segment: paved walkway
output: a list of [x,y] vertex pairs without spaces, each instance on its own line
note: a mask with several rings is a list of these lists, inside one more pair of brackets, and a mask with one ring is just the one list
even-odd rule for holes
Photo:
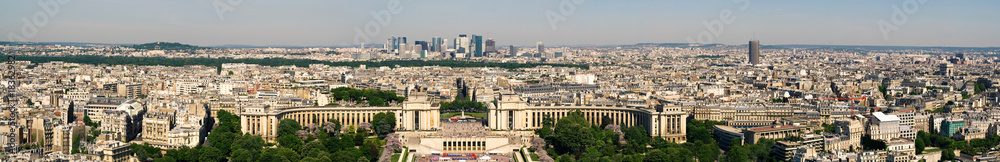
[[411,162],[413,158],[414,154],[413,153],[409,153],[406,155],[408,156],[403,159],[400,160],[403,162]]
[[527,162],[535,162],[531,159],[530,152],[527,151],[527,149],[523,148],[519,151],[521,151],[525,157],[523,158],[527,160]]

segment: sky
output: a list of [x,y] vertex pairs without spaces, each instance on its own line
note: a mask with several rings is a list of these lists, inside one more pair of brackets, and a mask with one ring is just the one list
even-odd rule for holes
[[746,44],[747,40],[758,39],[763,44],[878,45],[911,46],[1000,47],[1000,0],[941,1],[937,0],[847,0],[825,1],[783,0],[733,0],[703,1],[643,0],[621,1],[599,0],[377,0],[80,0],[11,0],[0,2],[0,41],[121,43],[176,42],[204,46],[231,45],[284,46],[336,46],[385,43],[392,36],[407,37],[410,42],[418,40],[429,41],[433,37],[441,37],[451,41],[460,34],[474,34],[495,39],[498,46],[514,45],[529,46],[541,41],[548,46],[567,45],[619,45],[641,43],[701,43]]

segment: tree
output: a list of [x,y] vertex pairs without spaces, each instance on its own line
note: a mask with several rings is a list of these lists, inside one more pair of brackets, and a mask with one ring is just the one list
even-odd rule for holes
[[545,138],[549,138],[549,137],[552,133],[552,129],[555,119],[548,115],[549,114],[544,114],[546,115],[543,115],[542,124],[542,128],[538,129],[535,130],[535,134],[536,134],[540,137]]
[[166,154],[163,155],[164,158],[170,157],[175,160],[180,161],[189,161],[191,157],[187,153],[190,148],[186,146],[181,147],[183,148],[178,149],[174,149],[166,150]]
[[955,160],[956,156],[954,153],[954,150],[950,148],[948,148],[944,150],[943,151],[941,154],[941,160]]
[[654,149],[646,153],[646,156],[644,160],[646,162],[662,162],[670,160],[665,153],[659,150]]
[[922,153],[926,146],[922,138],[917,138],[915,141],[915,149],[916,154],[922,154]]
[[563,153],[578,153],[583,151],[588,146],[594,144],[594,138],[593,131],[590,126],[590,124],[583,116],[581,110],[577,110],[569,113],[567,116],[560,119],[555,128],[555,138],[557,142],[555,144],[557,150]]
[[302,158],[301,157],[297,152],[288,148],[282,148],[278,147],[280,148],[269,148],[262,151],[261,157],[258,161],[298,161]]
[[560,156],[558,162],[571,162],[575,161],[574,159],[567,154],[563,154],[565,155]]
[[603,116],[601,120],[601,124],[599,128],[604,128],[608,125],[613,124],[614,120],[609,117],[610,116],[604,115],[606,116]]
[[[329,157],[331,156],[326,150],[314,149],[309,151],[308,152],[304,157],[317,159],[315,160],[319,161],[331,161]],[[302,160],[305,161],[305,159]]]
[[354,154],[348,151],[344,150],[334,153],[334,157],[330,160],[341,162],[345,162],[356,161],[358,158],[354,156]]
[[730,147],[729,151],[726,152],[726,155],[723,161],[728,162],[743,162],[748,161],[750,160],[749,156],[749,152],[742,145],[734,144]]
[[835,127],[835,125],[823,123],[824,124],[821,124],[824,129],[823,128],[823,132],[830,133],[834,133]]
[[387,135],[394,132],[396,124],[396,120],[394,112],[380,112],[375,115],[372,119],[372,124],[374,128],[375,133],[380,137],[378,138],[383,138]]
[[85,114],[84,117],[84,121],[85,125],[91,126],[94,127],[98,127],[99,125],[92,121],[92,120],[89,116]]
[[152,161],[155,162],[176,162],[177,160],[175,158],[167,156],[168,157],[158,158]]
[[531,141],[531,146],[532,150],[543,150],[548,147],[547,146],[545,140],[539,137],[535,137],[529,141]]
[[303,144],[302,140],[297,137],[293,134],[288,134],[278,137],[277,141],[281,147],[288,148],[294,150],[299,150],[300,148]]
[[233,142],[237,136],[237,134],[232,132],[216,131],[212,131],[207,138],[212,145],[218,148],[222,148],[219,150],[224,153],[229,153],[232,146]]
[[[696,157],[692,151],[687,149],[683,147],[670,147],[672,148],[667,148],[665,152],[667,156],[666,157],[667,161],[689,162],[694,162],[693,156],[694,157]],[[646,157],[647,161],[651,157],[650,153],[647,153]]]
[[339,120],[331,118],[329,121],[323,124],[323,128],[329,133],[332,133],[332,135],[337,136],[339,136],[342,126]]
[[240,148],[242,149],[238,149],[232,152],[231,159],[234,162],[250,162],[254,161],[254,155],[250,151]]
[[543,115],[542,124],[544,126],[553,127],[554,125],[555,119],[549,115],[548,114],[544,114],[546,115]]
[[[381,146],[385,143],[381,141],[381,140],[373,138],[368,138],[364,140],[364,145],[363,143],[362,148],[368,156],[369,157],[377,158],[379,154],[382,150],[381,151]],[[371,160],[373,159],[368,159]]]
[[343,135],[339,141],[338,148],[353,148],[355,145],[355,135]]
[[316,140],[309,142],[302,146],[300,153],[304,156],[314,149],[316,149],[326,151],[327,149],[322,142],[318,141],[319,140]]
[[229,126],[228,129],[224,129],[221,131],[234,132],[239,132],[241,128],[240,127],[240,117],[229,112],[224,110],[221,110],[217,111],[217,117],[219,120],[219,124]]
[[869,136],[863,136],[863,137],[861,140],[864,150],[882,150],[886,149],[886,143],[882,141],[873,139]]
[[185,150],[183,150],[187,156],[185,159],[179,159],[177,160],[186,161],[198,161],[198,156],[200,156],[200,147],[196,147],[194,148],[189,148]]
[[74,136],[73,137],[72,144],[72,148],[71,153],[76,153],[81,151],[79,151],[80,143],[80,138],[82,138],[78,135]]
[[294,120],[290,119],[284,119],[279,122],[277,133],[277,136],[282,137],[280,136],[289,135],[295,135],[295,131],[301,130],[302,126],[299,123]]
[[646,147],[650,141],[650,136],[646,132],[645,128],[641,125],[637,125],[629,128],[625,133],[625,138],[628,142],[628,146],[629,146],[631,151],[635,151],[637,153],[645,152]]
[[160,154],[160,149],[152,146],[151,145],[147,143],[139,144],[132,143],[130,146],[131,152],[134,153],[136,158],[139,159],[144,160],[148,159],[159,158],[163,155]]
[[210,146],[198,146],[202,148],[199,149],[200,155],[198,156],[199,161],[221,161],[221,160],[226,158],[225,154],[224,154],[218,149],[214,147]]
[[[244,134],[245,135],[240,135],[235,138],[232,143],[230,150],[235,150],[244,149],[251,153],[255,156],[263,148],[266,143],[262,138],[262,137],[258,135],[254,135]],[[235,151],[230,156],[235,158]]]
[[603,156],[605,157],[601,157],[598,161],[599,162],[612,162],[612,160],[607,156]]
[[324,141],[323,139],[324,145],[328,150],[328,152],[332,153],[338,151],[342,148],[340,145],[341,138],[336,136],[332,136],[328,138],[327,137]]

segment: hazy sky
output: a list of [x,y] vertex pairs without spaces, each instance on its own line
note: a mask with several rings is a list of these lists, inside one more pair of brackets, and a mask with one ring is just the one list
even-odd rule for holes
[[[400,11],[396,14],[386,11],[391,17],[383,27],[371,13],[389,9],[387,5],[392,0],[6,0],[0,2],[0,33],[7,42],[12,35],[34,42],[144,43],[159,41],[168,41],[207,46],[229,44],[327,46],[352,45],[358,35],[354,29],[366,30],[366,23],[378,26],[380,30],[370,35],[371,43],[384,43],[389,36],[406,36],[410,42],[417,40],[427,41],[436,36],[451,40],[459,34],[487,35],[495,39],[498,45],[532,45],[540,41],[548,45],[663,43],[687,43],[691,41],[708,43],[744,44],[755,36],[764,44],[895,45],[918,46],[981,46],[1000,47],[1000,0],[943,1],[937,0],[846,0],[827,1],[789,0],[746,1],[678,1],[656,0],[606,1],[600,0],[560,0],[398,0]],[[564,17],[563,21],[556,21],[554,30],[548,17]],[[47,2],[56,4],[47,11],[38,4]],[[885,21],[883,28],[891,29],[884,36],[878,21]],[[573,12],[559,12],[561,7]],[[228,1],[243,1],[234,5]],[[719,14],[731,16],[723,19]],[[705,21],[713,28],[706,28]]]

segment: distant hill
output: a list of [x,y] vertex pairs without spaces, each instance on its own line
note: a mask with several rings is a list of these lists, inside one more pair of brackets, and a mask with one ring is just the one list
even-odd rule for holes
[[[343,48],[360,47],[358,46],[305,46],[283,45],[252,45],[232,44],[225,44],[227,45],[223,45],[209,46],[212,48],[284,48],[293,49],[314,48]],[[382,47],[382,45],[367,44],[369,45],[365,45],[370,48],[375,47]]]
[[723,45],[724,44],[701,44],[681,43],[638,43],[634,45],[637,46],[650,46],[669,47],[707,47]]
[[208,47],[203,47],[195,46],[173,42],[156,42],[152,43],[140,44],[137,45],[127,46],[135,49],[156,50],[189,50],[208,49]]
[[13,46],[20,45],[27,45],[31,46],[40,45],[44,46],[51,45],[71,46],[84,47],[93,47],[110,46],[114,46],[129,45],[127,44],[117,44],[101,43],[97,43],[75,42],[16,42],[4,41],[0,41],[0,45],[9,45]]
[[955,47],[933,46],[876,46],[854,45],[772,45],[775,46],[789,48],[819,49],[829,49],[852,50],[917,50],[932,50],[948,52],[983,52],[1000,51],[1000,47]]

